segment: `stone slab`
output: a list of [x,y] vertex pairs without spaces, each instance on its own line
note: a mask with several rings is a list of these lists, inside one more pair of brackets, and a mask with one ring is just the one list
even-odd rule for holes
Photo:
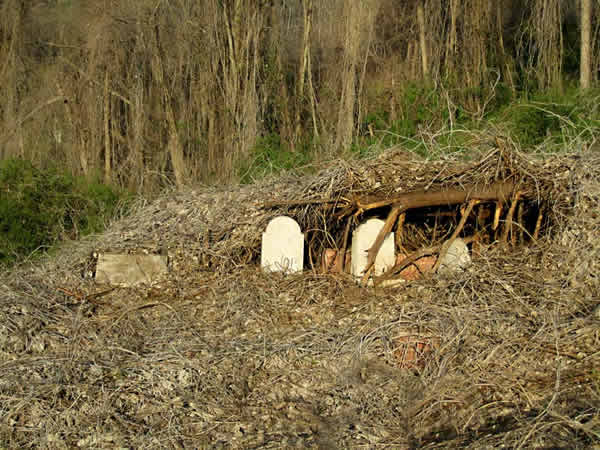
[[118,286],[129,287],[141,284],[150,284],[155,281],[168,272],[168,259],[166,255],[144,255],[101,253],[98,257],[95,279],[99,283],[104,283]]
[[452,242],[443,258],[442,259],[438,271],[440,273],[453,273],[463,271],[471,262],[471,258],[469,250],[463,239],[457,238]]
[[301,231],[300,227],[294,219],[286,216],[278,216],[270,221],[262,237],[261,262],[261,266],[264,270],[272,272],[284,272],[288,273],[301,272],[303,269],[304,257],[304,235]]

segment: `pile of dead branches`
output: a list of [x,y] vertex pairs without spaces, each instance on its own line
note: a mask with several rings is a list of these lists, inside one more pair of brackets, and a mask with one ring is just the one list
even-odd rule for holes
[[[524,156],[497,139],[497,146],[475,162],[440,161],[436,163],[391,158],[371,163],[366,169],[347,168],[346,181],[326,196],[267,201],[266,208],[288,208],[283,212],[304,219],[308,240],[310,265],[314,268],[323,267],[338,273],[348,271],[351,232],[364,218],[376,216],[385,219],[385,223],[369,252],[366,272],[362,278],[363,285],[369,279],[376,257],[387,235],[394,231],[397,250],[402,256],[394,267],[375,280],[376,284],[402,278],[405,269],[412,265],[418,268],[420,259],[436,255],[432,273],[437,270],[444,254],[455,239],[461,237],[477,251],[483,245],[518,246],[537,242],[541,233],[550,233],[553,227],[571,206],[569,187],[571,171],[568,167],[576,162],[564,156],[542,160]],[[335,253],[327,256],[332,262],[319,265],[314,255],[322,255],[326,247],[333,247]]]
[[[283,178],[252,186],[172,192],[114,224],[105,234],[70,244],[45,260],[0,273],[0,440],[8,448],[140,447],[215,447],[252,448],[312,447],[467,448],[589,448],[600,443],[600,353],[600,316],[596,313],[600,300],[600,213],[600,154],[589,153],[528,157],[501,143],[476,159],[427,162],[391,152],[380,159],[359,163],[337,163],[309,179]],[[392,289],[361,288],[350,279],[309,270],[294,276],[262,273],[257,265],[261,234],[270,219],[283,213],[295,218],[304,230],[317,268],[319,251],[342,248],[354,225],[374,213],[388,220],[409,256],[426,247],[443,246],[458,229],[461,237],[479,236],[478,258],[463,272],[421,278]],[[172,257],[172,268],[168,278],[153,286],[108,289],[85,277],[92,251],[157,252],[163,249]],[[416,204],[416,195],[444,200],[431,205]]]

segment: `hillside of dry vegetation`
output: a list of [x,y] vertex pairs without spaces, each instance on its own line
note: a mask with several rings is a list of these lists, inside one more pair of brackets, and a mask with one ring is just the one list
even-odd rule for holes
[[[599,294],[600,94],[596,87],[600,73],[600,0],[420,0],[176,1],[6,0],[0,3],[0,159],[30,160],[34,168],[56,168],[145,195],[127,216],[115,222],[102,234],[64,243],[50,254],[0,270],[0,446],[11,448],[204,448],[381,448],[588,448],[600,444],[600,298]],[[319,272],[320,257],[329,248],[345,249],[344,234],[367,216],[393,217],[395,205],[366,209],[372,202],[418,192],[483,189],[501,182],[525,196],[513,218],[504,207],[497,232],[485,232],[468,269],[453,275],[431,274],[393,288],[362,288],[346,275]],[[259,268],[261,234],[270,219],[282,213],[294,217],[307,235],[305,271],[299,275],[264,274]],[[97,252],[168,253],[171,272],[156,284],[131,288],[98,285],[92,277]],[[407,216],[403,243],[408,251],[440,246],[457,225],[461,204]],[[82,205],[102,210],[79,193],[105,198],[82,183],[81,190],[57,192],[51,232],[38,246],[79,235]],[[36,207],[36,191],[27,177],[2,186],[12,205],[25,198]],[[305,178],[289,173],[241,187],[230,181],[251,182],[278,169],[307,166]],[[19,208],[10,206],[18,242],[31,243]],[[486,231],[494,205],[477,206]],[[480,224],[472,218],[460,235],[477,234]],[[63,179],[50,170],[47,185],[54,186]]]
[[[132,215],[115,223],[104,234],[67,244],[53,256],[35,264],[24,264],[0,275],[0,441],[7,447],[73,448],[157,447],[276,448],[296,446],[318,448],[499,448],[589,448],[600,443],[600,387],[599,242],[600,158],[596,150],[551,156],[525,156],[510,148],[492,148],[469,162],[453,157],[430,163],[391,150],[375,160],[349,164],[338,161],[315,176],[274,178],[253,186],[189,189],[166,194],[150,204],[140,203]],[[460,274],[431,276],[393,288],[360,288],[348,276],[323,274],[310,269],[295,277],[261,273],[258,265],[261,234],[268,219],[284,212],[313,227],[312,234],[341,237],[320,203],[266,208],[266,202],[319,199],[449,186],[478,181],[509,180],[539,188],[539,201],[547,205],[544,230],[537,240],[508,250],[492,243],[479,251],[471,266]],[[173,264],[167,278],[152,286],[125,289],[100,286],[86,276],[93,251],[160,251],[169,253]],[[406,364],[407,338],[430,343],[418,357],[418,364]],[[312,245],[322,248],[332,241],[314,239]]]

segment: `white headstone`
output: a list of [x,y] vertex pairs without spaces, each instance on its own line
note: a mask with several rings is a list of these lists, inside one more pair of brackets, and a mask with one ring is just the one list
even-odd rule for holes
[[[380,231],[384,226],[385,222],[379,219],[372,218],[362,224],[353,232],[352,245],[352,253],[351,258],[352,274],[359,280],[363,277],[367,263],[368,257],[368,252],[374,243]],[[373,273],[376,277],[395,265],[395,250],[394,237],[393,233],[388,233],[381,247],[374,264]]]
[[301,232],[300,227],[294,219],[286,216],[279,216],[270,221],[262,237],[261,267],[267,271],[300,272],[303,270],[304,253],[304,236]]
[[450,245],[446,253],[440,263],[438,271],[440,273],[448,273],[457,272],[465,269],[471,262],[471,257],[467,246],[463,239],[457,238]]

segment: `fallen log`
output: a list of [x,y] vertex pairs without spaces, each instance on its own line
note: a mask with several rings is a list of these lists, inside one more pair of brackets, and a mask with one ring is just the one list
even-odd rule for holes
[[451,205],[465,203],[470,200],[491,201],[497,201],[501,203],[507,203],[511,198],[516,185],[512,182],[499,182],[484,186],[470,186],[455,188],[448,188],[437,190],[422,190],[409,192],[383,199],[377,195],[357,196],[352,199],[344,198],[334,199],[330,198],[286,200],[265,202],[263,206],[267,208],[282,206],[293,206],[331,204],[335,207],[347,210],[346,215],[359,211],[366,211],[387,206],[397,207],[402,211],[418,208],[434,206]]
[[382,200],[378,200],[372,196],[356,199],[356,208],[364,211],[392,205],[403,210],[434,206],[451,205],[465,203],[471,200],[488,201],[498,201],[502,203],[508,202],[511,198],[516,185],[511,182],[498,182],[487,186],[471,186],[463,188],[449,188],[435,191],[429,190],[413,191],[393,197]]

